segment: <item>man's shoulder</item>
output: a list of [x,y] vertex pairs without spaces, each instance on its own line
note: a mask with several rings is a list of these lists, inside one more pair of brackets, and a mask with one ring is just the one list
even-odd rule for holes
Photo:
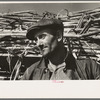
[[86,63],[90,63],[96,61],[94,59],[88,58],[79,58],[75,59],[77,62]]
[[30,71],[34,70],[35,66],[36,68],[40,62],[41,61],[38,61],[34,63],[29,67],[26,69]]
[[90,67],[88,66],[93,67],[97,67],[95,66],[100,65],[98,61],[96,59],[88,58],[79,58],[75,60],[77,61],[76,62],[78,65],[86,67],[86,66]]
[[40,64],[40,67],[43,62],[44,64],[44,58],[43,58],[38,61],[34,63],[29,67],[28,68],[27,70],[31,71],[38,67]]
[[39,61],[36,62],[26,69],[25,73],[24,74],[21,79],[22,80],[29,80],[32,73],[38,66],[38,64],[41,62]]
[[93,59],[89,57],[85,57],[87,58],[77,58],[76,61],[84,61],[85,62],[96,61],[96,59]]

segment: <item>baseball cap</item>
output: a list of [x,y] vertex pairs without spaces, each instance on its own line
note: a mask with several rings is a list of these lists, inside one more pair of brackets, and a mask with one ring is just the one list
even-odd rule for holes
[[37,32],[43,29],[48,28],[52,29],[57,30],[59,29],[63,31],[63,24],[61,20],[57,19],[42,19],[39,21],[34,25],[33,25],[27,30],[26,37],[31,40],[34,40],[34,37]]

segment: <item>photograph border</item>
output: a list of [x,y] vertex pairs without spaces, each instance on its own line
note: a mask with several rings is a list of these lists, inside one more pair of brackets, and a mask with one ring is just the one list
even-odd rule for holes
[[[3,100],[7,100],[11,99],[16,100],[23,100],[21,99],[27,100],[31,99],[33,100],[37,99],[38,100],[45,100],[43,99],[50,100],[55,100],[55,99],[59,100],[66,99],[66,100],[68,99],[73,100],[77,99],[82,100],[86,100],[90,99],[94,100],[95,99],[99,99],[100,97],[100,86],[99,88],[100,81],[95,80],[95,82],[91,80],[89,81],[80,81],[82,82],[78,81],[64,81],[64,83],[55,83],[52,81],[47,81],[43,82],[37,81],[34,82],[30,81],[4,81],[6,82],[2,81],[0,83],[0,95],[1,93],[0,99]],[[77,3],[75,2],[84,3],[93,3],[98,2],[100,3],[99,1],[93,1],[91,0],[87,1],[79,0],[81,1],[76,1],[72,0],[70,1],[62,0],[64,1],[59,0],[58,2],[58,0],[52,1],[53,0],[49,1],[45,0],[44,1],[40,0],[36,1],[30,1],[32,0],[28,1],[27,0],[19,1],[21,0],[12,1],[14,0],[9,1],[3,0],[5,1],[0,1],[0,3],[9,3],[13,2],[14,3],[19,3],[17,2],[22,3],[22,2],[25,3],[32,2],[37,3],[35,2],[42,3],[40,2],[44,3],[42,2],[52,3],[50,2],[57,3],[63,2],[72,3]],[[32,86],[34,84],[35,88],[31,87],[28,88],[28,86]],[[63,93],[64,91],[64,94],[60,96],[57,96],[61,93]],[[57,93],[53,95],[51,92],[55,93]],[[71,84],[73,84],[74,82],[74,85],[71,86]],[[31,95],[34,94],[36,96],[33,96]],[[69,95],[71,96],[66,96],[66,94]],[[57,91],[60,89],[61,89],[61,91]],[[40,92],[44,94],[39,94]],[[32,94],[28,94],[30,93],[28,92],[32,93]],[[42,90],[43,89],[45,90],[42,91]],[[81,91],[82,93],[82,94],[80,93]],[[65,85],[67,84],[68,86]],[[79,98],[78,96],[79,93]],[[41,90],[41,88],[42,86],[42,88]],[[39,88],[40,90],[38,90]],[[50,93],[49,91],[50,89]],[[48,96],[46,95],[48,94]],[[38,82],[40,83],[37,83]],[[96,86],[98,87],[95,87]],[[47,92],[48,90],[48,93]]]

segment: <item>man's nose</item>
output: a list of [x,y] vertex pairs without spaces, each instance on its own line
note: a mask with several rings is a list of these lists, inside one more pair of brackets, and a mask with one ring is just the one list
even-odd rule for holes
[[42,49],[43,47],[43,41],[40,39],[38,39],[36,45]]
[[38,46],[42,44],[42,41],[38,38],[37,37],[36,45]]

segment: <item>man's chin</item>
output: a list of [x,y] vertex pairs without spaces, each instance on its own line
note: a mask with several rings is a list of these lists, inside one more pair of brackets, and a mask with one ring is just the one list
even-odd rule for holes
[[48,56],[49,58],[49,53],[43,53],[42,56],[47,58]]

